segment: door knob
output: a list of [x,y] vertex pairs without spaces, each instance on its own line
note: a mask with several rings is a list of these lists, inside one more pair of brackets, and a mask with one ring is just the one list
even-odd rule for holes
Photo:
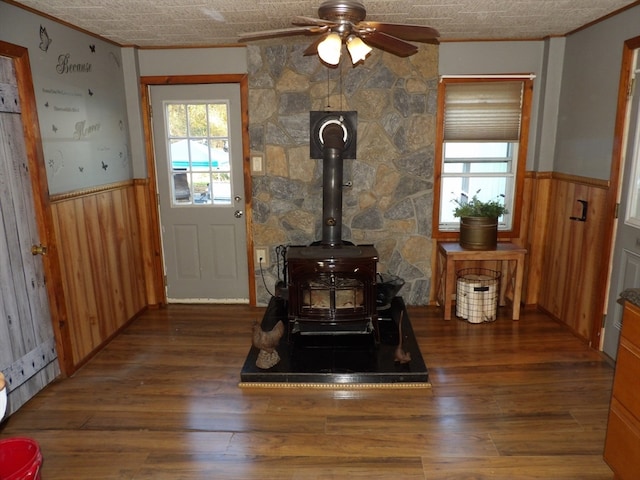
[[243,211],[241,210],[237,210],[234,212],[234,216],[237,218],[241,218],[243,215]]
[[32,255],[46,255],[47,251],[47,247],[42,245],[32,245],[31,250]]

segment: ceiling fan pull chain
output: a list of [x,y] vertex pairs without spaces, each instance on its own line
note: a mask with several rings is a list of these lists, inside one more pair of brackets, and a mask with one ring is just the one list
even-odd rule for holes
[[340,97],[340,111],[344,111],[343,106],[343,91],[342,74],[341,70],[345,68],[341,65],[340,68],[339,76],[340,86],[340,93],[339,91]]
[[329,70],[330,69],[326,68],[327,76],[327,104],[326,109],[329,110],[330,110],[331,106],[330,105],[330,77]]

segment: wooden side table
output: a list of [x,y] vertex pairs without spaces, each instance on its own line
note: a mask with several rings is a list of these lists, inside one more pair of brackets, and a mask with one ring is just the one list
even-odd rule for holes
[[512,243],[498,243],[496,250],[471,250],[465,249],[455,242],[438,242],[437,279],[437,301],[444,309],[444,320],[451,320],[452,296],[455,292],[456,280],[456,272],[455,265],[457,261],[475,261],[488,260],[501,262],[500,301],[500,305],[505,305],[506,292],[510,289],[512,296],[512,320],[519,320],[521,300],[521,295],[524,273],[524,264],[527,251],[526,249]]

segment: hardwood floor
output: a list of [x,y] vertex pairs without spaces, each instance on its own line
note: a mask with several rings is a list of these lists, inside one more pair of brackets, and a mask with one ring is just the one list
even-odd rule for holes
[[431,377],[432,389],[374,390],[238,389],[239,373],[249,348],[252,321],[261,319],[263,309],[240,306],[171,306],[165,309],[147,311],[73,377],[53,383],[0,426],[0,438],[26,435],[39,441],[44,458],[42,480],[69,479],[425,479],[432,480],[449,479],[611,479],[614,475],[601,458],[614,368],[600,353],[589,349],[563,327],[538,312],[523,311],[520,322],[513,322],[503,313],[495,323],[474,325],[455,319],[445,322],[434,307],[408,307],[409,314]]

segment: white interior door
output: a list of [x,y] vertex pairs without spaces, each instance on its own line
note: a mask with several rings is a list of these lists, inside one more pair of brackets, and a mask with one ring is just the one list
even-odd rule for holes
[[150,92],[153,115],[153,127],[167,297],[169,302],[248,302],[248,271],[246,249],[246,226],[244,217],[245,195],[244,189],[240,89],[238,84],[152,85]]
[[[624,168],[621,184],[620,204],[612,264],[612,271],[608,297],[608,301],[603,344],[603,351],[611,357],[616,358],[621,325],[623,307],[619,300],[620,293],[629,288],[640,288],[640,117],[640,88],[636,85],[631,99],[627,118],[628,125],[627,129]],[[638,71],[637,50],[634,61],[633,74],[634,79]]]

